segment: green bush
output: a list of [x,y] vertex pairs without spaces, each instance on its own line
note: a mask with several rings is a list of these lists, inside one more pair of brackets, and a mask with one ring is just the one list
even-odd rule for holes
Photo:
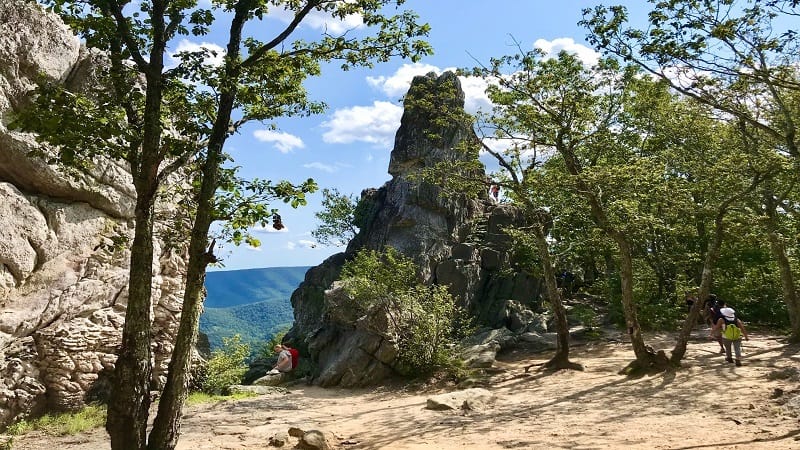
[[341,278],[345,289],[353,303],[349,306],[363,314],[378,311],[386,314],[390,323],[390,330],[372,330],[394,340],[398,348],[398,370],[405,375],[427,375],[439,368],[452,366],[454,343],[463,327],[463,311],[457,307],[446,286],[426,286],[416,281],[416,267],[412,260],[390,247],[383,252],[363,250],[343,267]]
[[248,369],[247,359],[250,354],[250,345],[242,342],[241,338],[238,334],[228,338],[223,338],[223,344],[221,349],[214,350],[208,362],[202,386],[202,391],[211,394],[227,394],[229,385],[240,384],[243,376]]

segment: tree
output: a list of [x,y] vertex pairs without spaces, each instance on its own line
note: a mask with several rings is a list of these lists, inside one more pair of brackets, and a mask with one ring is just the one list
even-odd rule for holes
[[[800,85],[798,70],[800,39],[796,30],[781,27],[782,22],[795,20],[800,14],[800,3],[789,0],[707,2],[650,0],[655,5],[649,15],[648,31],[627,27],[627,10],[622,6],[609,7],[601,6],[585,10],[582,24],[590,31],[589,40],[601,50],[633,62],[645,71],[662,79],[678,92],[710,106],[737,119],[743,132],[772,143],[775,154],[792,159],[793,173],[800,165],[798,128]],[[772,249],[781,271],[784,296],[791,322],[791,340],[800,341],[800,304],[789,260],[780,243],[772,237]],[[774,194],[765,196],[764,209],[782,204],[780,192],[792,190],[780,188]],[[784,205],[792,209],[790,201]]]
[[[85,161],[101,153],[129,162],[137,194],[135,234],[131,249],[131,267],[128,305],[106,428],[111,436],[112,448],[145,448],[151,372],[150,339],[150,306],[153,223],[153,208],[158,190],[170,176],[197,156],[202,173],[197,193],[184,301],[185,308],[169,379],[149,444],[150,448],[174,448],[178,438],[181,405],[185,395],[185,371],[190,347],[195,338],[205,266],[214,259],[213,244],[207,245],[209,224],[224,217],[214,199],[220,184],[220,169],[225,159],[223,148],[227,137],[248,121],[321,112],[322,104],[307,101],[302,82],[306,77],[319,75],[321,61],[341,60],[344,68],[387,60],[395,55],[415,59],[431,50],[419,37],[427,34],[428,26],[417,24],[415,15],[408,10],[394,16],[382,15],[382,8],[390,4],[402,5],[403,0],[363,0],[347,2],[328,0],[289,1],[265,0],[231,0],[212,3],[212,9],[197,8],[196,0],[150,0],[133,4],[127,0],[46,0],[47,4],[91,46],[107,51],[111,63],[107,76],[112,88],[84,97],[62,91],[55,92],[56,108],[42,100],[49,110],[63,112],[79,126],[69,137],[58,138],[53,114],[30,126],[56,144],[73,144],[62,148],[62,161]],[[180,35],[205,35],[216,18],[214,12],[231,19],[224,63],[220,68],[203,63],[211,50],[182,53],[179,67],[167,70],[164,63],[170,41]],[[312,41],[298,39],[288,45],[294,33],[313,11],[338,19],[357,14],[374,34],[346,32],[336,36],[325,32]],[[246,24],[282,7],[292,14],[291,22],[266,43],[242,34]],[[302,195],[313,187],[308,183],[298,187],[282,184],[261,186],[262,194],[302,205]],[[243,213],[237,213],[236,228],[267,219],[274,211],[242,201]],[[129,87],[140,75],[144,81],[144,90]]]
[[346,245],[358,233],[358,229],[356,225],[357,202],[352,195],[346,195],[342,194],[336,189],[323,189],[323,200],[322,202],[323,210],[315,213],[315,216],[320,222],[316,229],[312,231],[312,235],[319,243],[338,247]]
[[637,316],[633,293],[633,243],[630,238],[631,232],[641,225],[625,186],[631,177],[644,182],[652,171],[641,160],[633,159],[624,130],[617,131],[627,84],[635,73],[629,70],[623,71],[612,61],[605,61],[592,70],[588,69],[573,55],[563,52],[554,58],[545,58],[541,52],[534,50],[492,60],[491,67],[478,72],[497,80],[489,92],[493,102],[503,106],[492,119],[497,128],[524,141],[527,149],[552,150],[550,161],[561,165],[568,176],[572,191],[584,199],[595,224],[615,242],[620,265],[621,297],[628,333],[631,338],[637,366],[648,369],[655,365],[663,365],[665,357],[656,354],[645,345]]

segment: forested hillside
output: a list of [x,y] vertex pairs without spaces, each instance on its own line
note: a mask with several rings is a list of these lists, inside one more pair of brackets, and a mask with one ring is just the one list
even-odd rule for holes
[[310,267],[279,267],[209,272],[206,276],[205,286],[208,292],[205,304],[206,309],[211,308],[222,308],[284,298],[287,302],[291,294],[303,280],[306,272]]
[[293,313],[290,301],[291,294],[303,279],[308,267],[278,267],[270,268],[212,272],[207,274],[206,285],[208,292],[205,309],[200,319],[200,331],[207,334],[212,349],[220,348],[223,338],[239,334],[244,342],[250,343],[253,350],[276,333],[291,326],[293,319]]

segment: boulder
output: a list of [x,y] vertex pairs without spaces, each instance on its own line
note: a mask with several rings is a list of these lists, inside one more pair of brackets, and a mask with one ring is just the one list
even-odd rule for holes
[[468,389],[442,394],[431,397],[426,400],[426,409],[442,411],[449,410],[480,411],[484,409],[495,400],[495,396],[488,390],[481,388],[471,388]]

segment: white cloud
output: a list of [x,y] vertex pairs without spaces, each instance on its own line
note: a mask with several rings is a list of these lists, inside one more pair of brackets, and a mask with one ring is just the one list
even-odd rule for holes
[[225,50],[220,45],[205,42],[199,43],[192,42],[186,39],[182,39],[173,53],[169,54],[172,61],[172,65],[175,66],[180,63],[180,59],[175,56],[178,52],[196,52],[206,48],[210,53],[207,57],[206,64],[212,66],[221,66],[224,62]]
[[304,168],[315,169],[325,172],[329,173],[333,173],[338,171],[342,168],[352,167],[350,165],[338,162],[332,165],[319,162],[311,162],[313,163],[304,164],[303,166]]
[[401,106],[386,101],[375,101],[372,106],[357,106],[336,110],[330,119],[322,123],[322,127],[328,129],[323,135],[324,142],[346,144],[356,142],[365,142],[385,147],[391,146],[396,131],[399,126],[403,111]]
[[414,76],[420,75],[424,75],[430,72],[442,73],[441,69],[435,66],[427,64],[415,63],[413,64],[405,64],[398,69],[393,75],[388,76],[366,77],[367,83],[372,86],[378,89],[391,98],[397,98],[403,96],[407,91]]
[[570,53],[576,54],[579,59],[587,66],[595,66],[599,60],[600,54],[594,50],[581,44],[577,43],[571,38],[557,38],[551,41],[540,39],[536,40],[532,46],[543,51],[549,56],[554,56],[563,51]]
[[661,73],[676,86],[684,88],[690,88],[696,83],[700,81],[711,77],[711,73],[707,71],[700,71],[688,66],[672,66],[661,69]]
[[490,112],[492,108],[492,104],[488,96],[485,91],[488,85],[487,81],[479,77],[459,77],[460,82],[465,95],[465,110],[469,113],[474,114],[479,111]]
[[318,244],[314,241],[308,240],[301,240],[297,241],[297,244],[301,246],[309,249],[313,249],[317,247]]
[[[361,15],[349,15],[342,19],[334,18],[329,14],[314,10],[307,16],[302,25],[334,35],[338,35],[350,30],[364,27],[363,21]],[[283,8],[279,9],[270,10],[268,17],[276,19],[287,24],[293,20],[294,16],[294,11]]]
[[299,248],[308,249],[316,249],[318,245],[315,241],[309,240],[304,240],[302,239],[297,241],[290,241],[286,243],[286,248],[289,250],[294,250]]
[[273,143],[276,149],[285,154],[290,152],[296,148],[304,148],[305,146],[301,138],[288,133],[271,130],[256,130],[253,134],[256,139],[262,142]]

